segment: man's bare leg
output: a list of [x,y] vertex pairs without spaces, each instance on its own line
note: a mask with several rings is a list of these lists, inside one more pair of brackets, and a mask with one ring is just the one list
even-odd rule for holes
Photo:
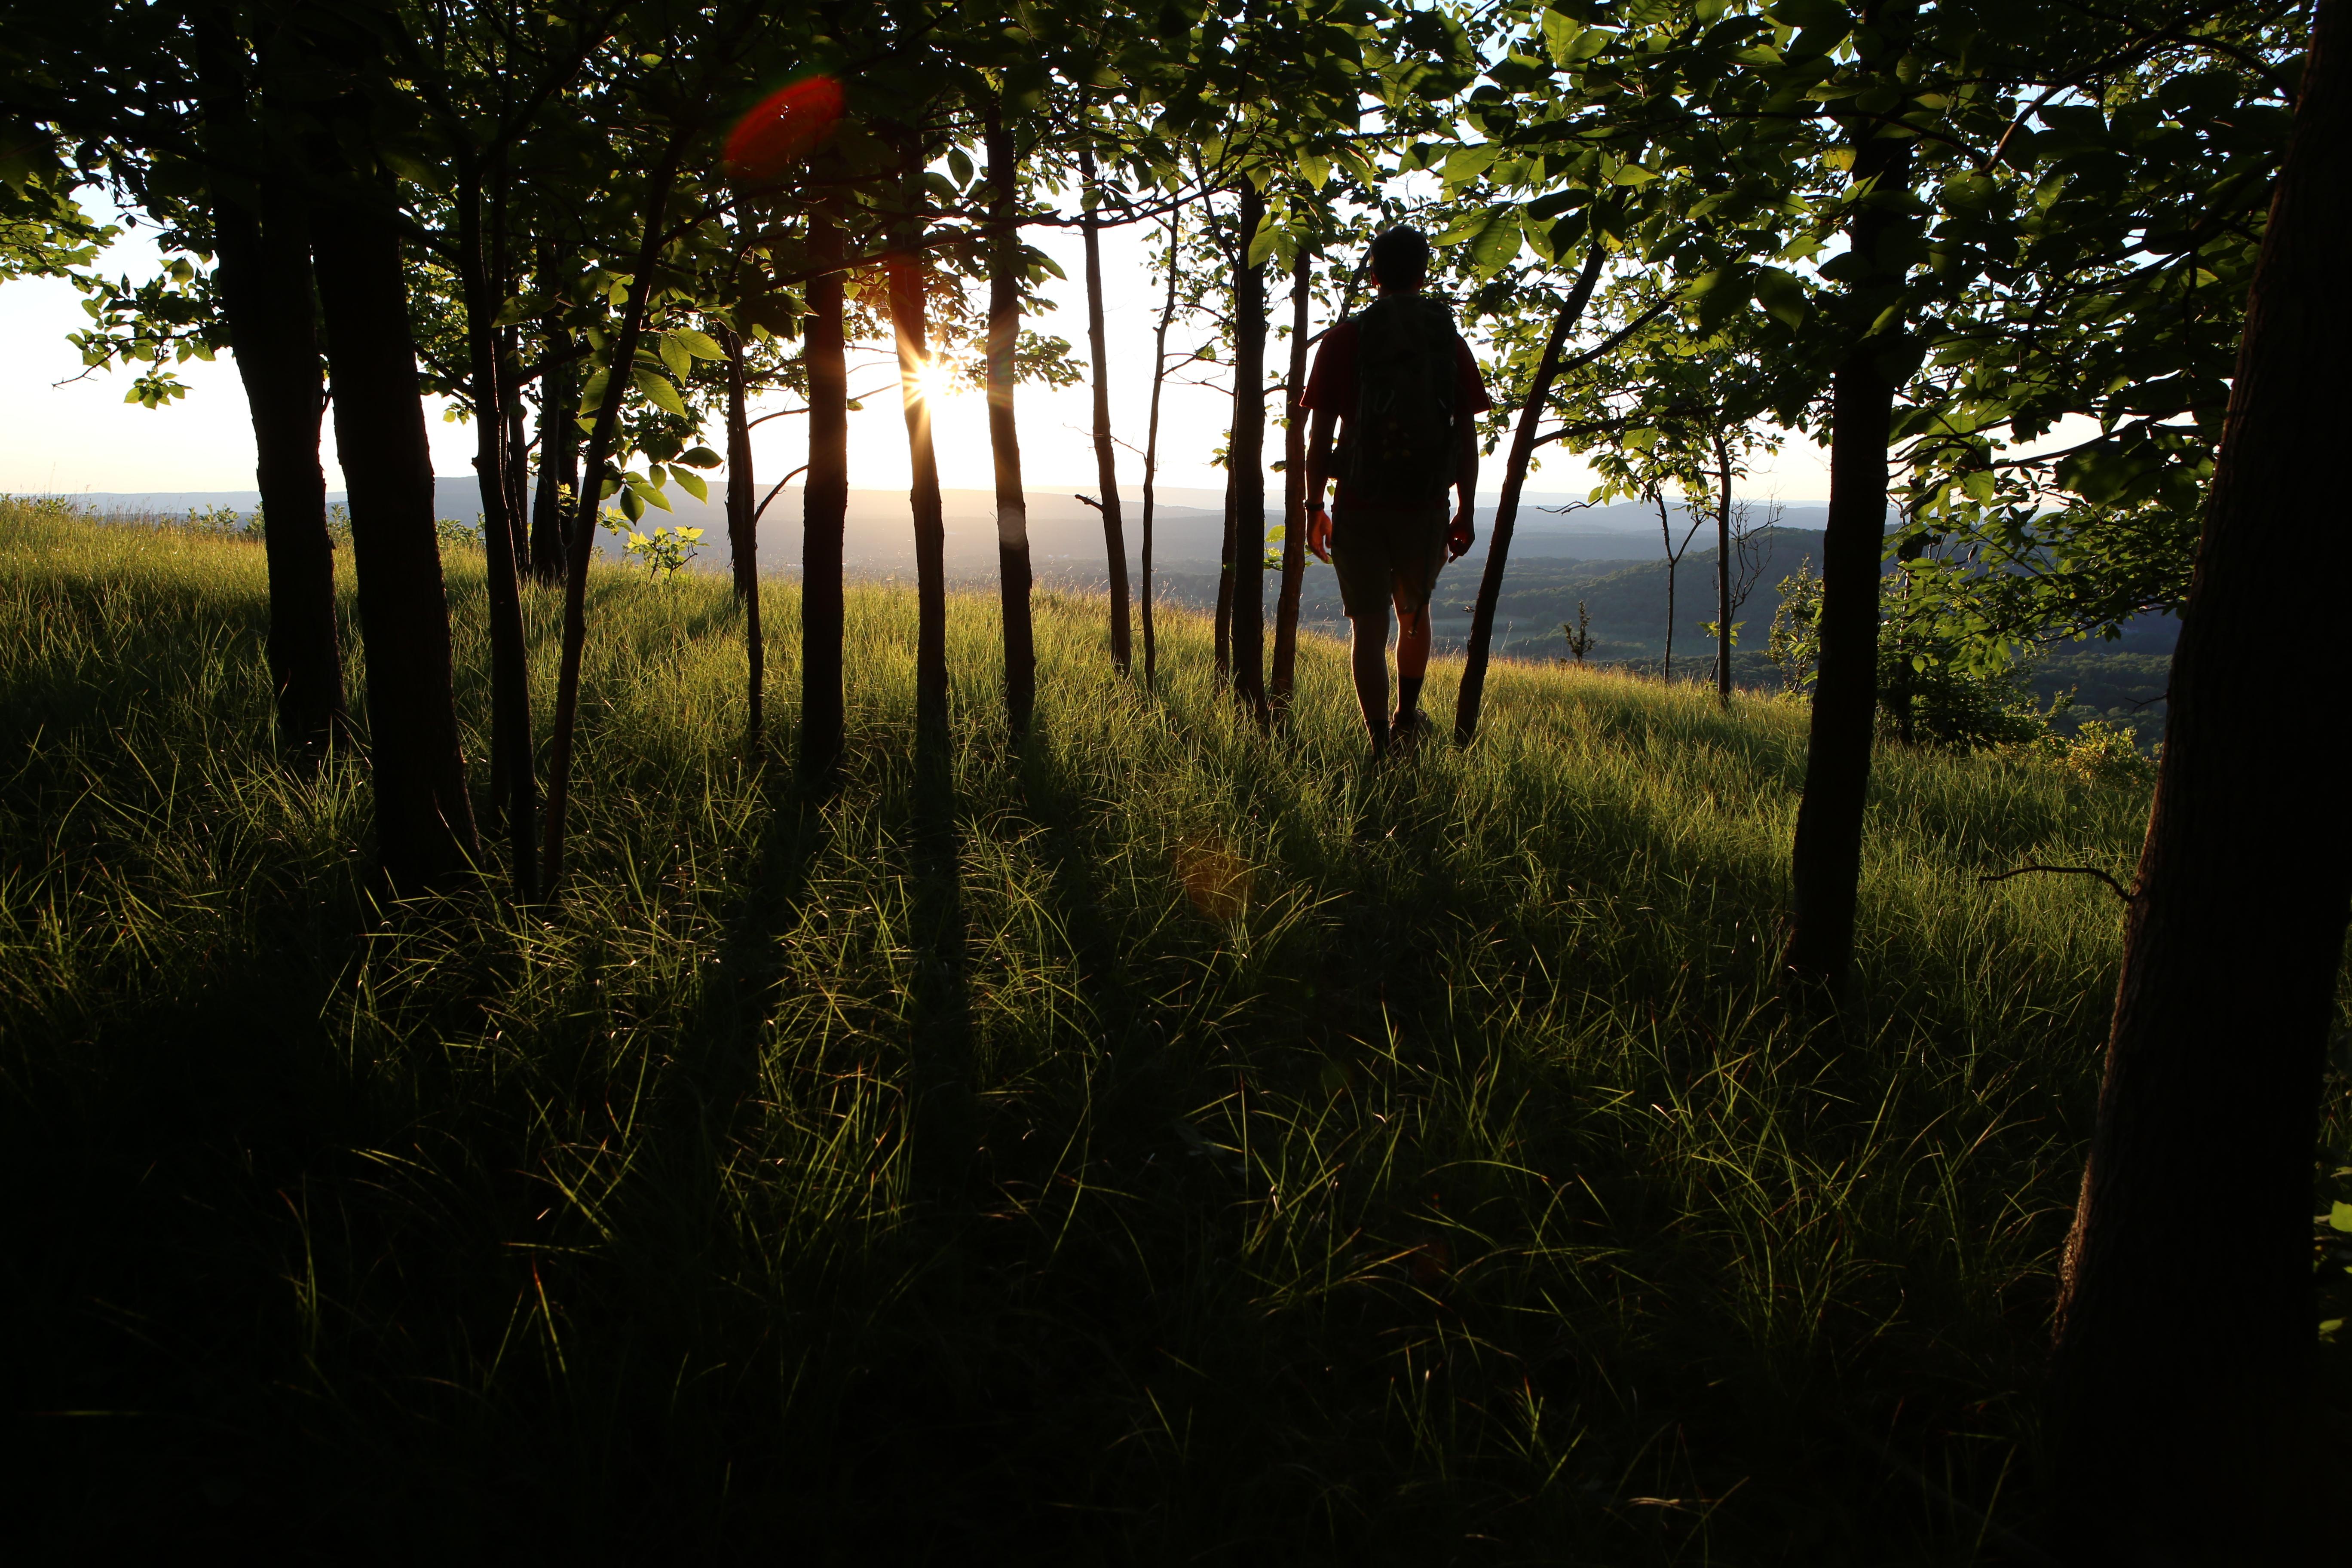
[[[1352,620],[1351,666],[1357,692],[1375,757],[1386,756],[1389,737],[1387,647],[1390,618],[1384,607]],[[1423,660],[1425,668],[1428,637],[1423,633]]]
[[1426,602],[1416,609],[1408,609],[1402,592],[1395,595],[1399,629],[1397,651],[1399,683],[1398,717],[1417,714],[1418,702],[1431,651],[1432,620]]

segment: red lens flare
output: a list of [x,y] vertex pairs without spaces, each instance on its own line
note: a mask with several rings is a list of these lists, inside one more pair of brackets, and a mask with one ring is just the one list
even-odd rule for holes
[[842,86],[831,77],[813,76],[791,84],[768,97],[741,119],[730,136],[723,153],[729,174],[740,183],[760,184],[780,178],[792,165],[813,150],[839,119],[845,103]]

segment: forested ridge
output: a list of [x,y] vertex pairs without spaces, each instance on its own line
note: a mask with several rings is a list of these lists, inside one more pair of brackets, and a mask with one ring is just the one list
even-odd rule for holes
[[[19,1342],[53,1350],[16,1383],[57,1542],[148,1540],[132,1500],[392,1556],[488,1539],[820,1554],[2262,1563],[2334,1561],[2347,1474],[2343,950],[2352,885],[2340,727],[2312,723],[2297,677],[2330,658],[2338,597],[2309,545],[2346,511],[2326,459],[2349,415],[2345,0],[2041,5],[2020,0],[1309,0],[1133,11],[748,1],[219,0],[80,9],[0,0],[0,275],[71,279],[83,361],[168,419],[186,361],[230,351],[252,416],[258,518],[190,525],[4,501],[5,1062]],[[1367,244],[1408,225],[1494,398],[1475,434],[1500,497],[1435,603],[1437,737],[1408,758],[1351,745],[1329,577],[1309,574],[1307,373],[1325,333],[1373,300]],[[904,584],[854,581],[849,365],[868,346],[894,362],[911,479]],[[1023,388],[1087,385],[1096,571],[1075,577],[1035,544]],[[1167,552],[1199,509],[1162,510],[1160,391],[1180,375],[1230,395],[1216,561]],[[1555,447],[1599,476],[1589,500],[1655,515],[1662,560],[1594,564],[1536,552],[1528,483]],[[954,380],[986,395],[987,587],[958,590],[930,404]],[[1102,235],[1150,237],[1155,353],[1138,365],[1108,352]],[[1825,447],[1831,489],[1815,530],[1754,501],[1749,470],[1793,442]],[[442,519],[425,420],[433,397],[467,423],[480,516]],[[1085,309],[1047,332],[1048,227],[1078,237]],[[153,233],[163,272],[110,270],[123,225]],[[798,468],[759,471],[754,429],[804,430]],[[1113,426],[1111,379],[1150,383],[1144,426]],[[760,552],[780,515],[799,535],[793,577]]]

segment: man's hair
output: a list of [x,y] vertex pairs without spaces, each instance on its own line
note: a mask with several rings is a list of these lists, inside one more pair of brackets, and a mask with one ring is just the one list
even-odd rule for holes
[[1370,267],[1384,287],[1412,288],[1424,283],[1431,252],[1428,240],[1423,230],[1408,226],[1391,229],[1373,238],[1369,247]]

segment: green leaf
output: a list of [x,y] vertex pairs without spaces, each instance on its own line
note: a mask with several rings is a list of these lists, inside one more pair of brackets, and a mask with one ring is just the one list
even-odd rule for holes
[[1483,277],[1497,272],[1516,257],[1520,247],[1522,237],[1517,209],[1503,205],[1489,211],[1487,223],[1470,243],[1470,256],[1476,272]]
[[633,486],[623,489],[620,497],[620,507],[627,521],[634,523],[643,517],[646,504],[638,492]]
[[691,357],[684,346],[677,341],[677,334],[673,332],[664,334],[657,342],[657,353],[662,363],[675,375],[682,379],[691,374],[692,363]]
[[2332,1203],[2329,1216],[2329,1224],[2331,1228],[2340,1233],[2352,1233],[2352,1205],[2339,1200]]
[[1565,66],[1571,63],[1570,47],[1584,29],[1580,23],[1556,11],[1548,11],[1543,16],[1541,22],[1542,33],[1547,50],[1556,64]]
[[698,474],[685,467],[673,465],[668,468],[669,476],[698,501],[708,502],[709,498],[709,488],[706,480]]
[[1752,282],[1753,296],[1769,315],[1794,330],[1803,326],[1807,314],[1803,286],[1793,275],[1780,268],[1766,267],[1758,268]]
[[1261,266],[1273,252],[1284,231],[1271,220],[1262,224],[1249,249],[1247,264],[1252,267]]
[[600,409],[609,381],[609,368],[599,368],[589,377],[583,389],[579,409],[581,415],[593,415]]
[[694,328],[679,328],[668,334],[675,340],[694,358],[713,362],[723,362],[727,355],[719,343],[707,333]]
[[706,446],[698,445],[682,453],[679,460],[698,468],[718,468],[723,462],[719,454]]
[[947,158],[950,174],[958,187],[969,187],[974,176],[974,164],[961,148],[950,149]]
[[640,369],[635,373],[634,381],[639,391],[658,408],[679,417],[686,417],[686,409],[675,385],[667,378],[648,370]]

